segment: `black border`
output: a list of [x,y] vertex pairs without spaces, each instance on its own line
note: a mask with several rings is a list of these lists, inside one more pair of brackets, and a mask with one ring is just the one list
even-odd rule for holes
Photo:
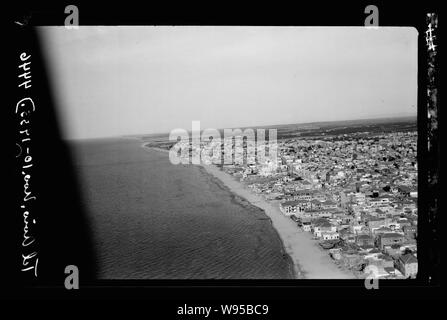
[[[63,285],[64,272],[57,277],[52,276],[64,263],[56,264],[43,282],[35,283],[31,286],[23,280],[15,269],[21,262],[11,257],[13,264],[5,298],[106,298],[127,298],[180,299],[186,301],[197,299],[214,301],[228,296],[234,300],[251,298],[259,301],[266,298],[270,299],[323,298],[333,299],[354,298],[435,298],[441,296],[442,271],[440,263],[441,250],[440,235],[441,217],[437,211],[429,216],[421,213],[432,209],[440,194],[440,139],[433,142],[437,149],[429,154],[427,147],[427,56],[425,36],[426,26],[426,12],[439,12],[439,7],[428,4],[418,5],[406,3],[385,3],[380,1],[373,4],[379,7],[379,26],[414,26],[418,31],[418,107],[419,223],[418,257],[420,262],[418,280],[380,282],[380,290],[365,290],[362,280],[297,280],[298,283],[276,280],[251,281],[247,280],[203,280],[95,281],[94,254],[85,224],[78,219],[73,225],[67,217],[54,221],[48,221],[48,227],[42,234],[60,227],[61,222],[72,238],[66,243],[56,247],[52,241],[65,233],[51,233],[46,237],[52,256],[64,251],[76,252],[79,248],[85,248],[84,253],[76,257],[86,265],[80,290],[64,290]],[[32,94],[39,96],[40,104],[48,107],[49,113],[36,119],[39,142],[40,158],[56,154],[60,162],[41,163],[41,168],[50,178],[40,175],[43,185],[50,184],[53,192],[58,192],[52,183],[58,180],[49,170],[66,172],[64,178],[72,182],[71,196],[68,201],[72,206],[69,216],[75,215],[79,197],[75,175],[71,167],[69,152],[58,142],[59,130],[55,117],[54,106],[38,40],[32,26],[39,25],[63,25],[65,18],[64,7],[69,4],[76,4],[80,11],[80,25],[249,25],[298,26],[363,26],[365,16],[364,9],[369,3],[296,4],[292,5],[255,4],[248,6],[219,3],[204,6],[188,4],[178,6],[168,5],[163,8],[149,4],[127,5],[106,3],[94,5],[76,2],[54,5],[24,5],[9,11],[8,29],[11,37],[9,47],[11,54],[9,62],[16,68],[18,52],[27,48],[33,51],[34,59],[33,79],[37,82]],[[438,169],[438,182],[429,186],[427,182],[428,167]],[[11,217],[10,231],[20,229],[21,221]],[[7,243],[17,243],[17,235],[7,235]],[[17,99],[16,93],[9,102],[8,107],[15,106]],[[16,70],[10,77],[13,88],[16,84]],[[16,124],[16,119],[9,114],[6,118],[9,123]],[[80,225],[85,231],[81,236],[75,232]],[[57,203],[62,206],[67,206],[67,198]],[[62,254],[59,258],[64,261],[70,257]],[[438,53],[441,36],[439,28],[438,33]],[[442,124],[439,111],[437,123]],[[20,26],[14,21],[18,21],[28,26]],[[11,181],[17,181],[17,176],[13,176]],[[49,148],[47,138],[51,141]],[[13,203],[11,208],[17,210]],[[438,57],[438,71],[440,64]]]

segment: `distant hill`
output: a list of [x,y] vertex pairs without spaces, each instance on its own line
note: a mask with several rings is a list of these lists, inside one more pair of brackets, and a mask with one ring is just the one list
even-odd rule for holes
[[[417,131],[417,116],[407,116],[405,117],[383,118],[333,121],[303,123],[276,125],[267,125],[252,127],[240,127],[241,131],[248,128],[257,129],[277,129],[277,136],[278,140],[302,137],[333,136],[358,132],[372,133],[406,131]],[[145,141],[160,142],[167,142],[169,133],[161,134],[149,134],[137,136]],[[223,129],[218,129],[222,136],[223,138]],[[269,134],[266,131],[266,136]]]

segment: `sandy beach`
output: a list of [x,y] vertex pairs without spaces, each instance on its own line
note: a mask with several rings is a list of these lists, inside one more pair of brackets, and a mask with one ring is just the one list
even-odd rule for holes
[[[312,235],[299,228],[294,221],[282,214],[278,206],[265,200],[261,196],[254,193],[233,177],[213,165],[202,165],[207,172],[218,179],[235,194],[245,199],[252,204],[262,209],[271,220],[282,241],[287,254],[291,257],[294,267],[294,272],[297,278],[302,279],[353,279],[356,277],[351,272],[340,269],[332,260],[326,251],[319,247],[316,241],[312,239]],[[150,147],[151,149],[163,152],[169,152],[168,150]]]

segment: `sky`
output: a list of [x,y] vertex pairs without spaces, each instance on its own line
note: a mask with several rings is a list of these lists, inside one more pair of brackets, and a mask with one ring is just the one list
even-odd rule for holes
[[68,139],[79,139],[151,133],[167,133],[176,128],[191,130],[191,121],[200,121],[201,128],[228,128],[256,126],[417,115],[417,30],[413,28],[395,27],[372,29],[361,27],[292,27],[166,26],[82,26],[78,29],[50,26],[40,28],[39,32],[41,36],[64,137]]

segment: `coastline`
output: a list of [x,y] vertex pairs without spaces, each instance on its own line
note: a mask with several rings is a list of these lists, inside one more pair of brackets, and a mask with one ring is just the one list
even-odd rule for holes
[[[263,217],[260,219],[264,220],[268,220],[273,229],[280,244],[281,252],[282,256],[287,260],[289,268],[289,273],[293,279],[302,279],[302,271],[299,267],[299,265],[295,264],[292,258],[288,253],[285,247],[284,242],[281,237],[276,228],[272,224],[272,220],[265,212],[265,210],[257,206],[235,192],[218,177],[209,171],[205,165],[198,165],[199,170],[203,174],[208,176],[221,188],[227,191],[232,197],[232,201],[236,202],[240,205],[244,207],[256,207],[261,213]],[[217,167],[212,166],[212,168],[219,170]]]
[[[281,241],[283,249],[292,262],[294,278],[299,279],[355,279],[354,274],[338,267],[332,260],[327,253],[322,250],[312,238],[311,234],[300,229],[293,220],[283,215],[278,207],[249,190],[232,176],[221,170],[217,166],[200,164],[208,174],[216,178],[234,194],[244,199],[251,204],[263,210],[266,216],[269,218]],[[147,143],[143,143],[141,147],[145,148],[168,153],[168,150],[150,146],[146,146]]]
[[203,165],[207,172],[213,175],[225,184],[232,192],[245,199],[252,204],[264,210],[265,214],[271,219],[273,226],[279,235],[283,243],[284,248],[292,260],[297,278],[314,279],[353,279],[356,277],[349,272],[340,269],[332,260],[327,253],[320,249],[310,233],[301,230],[294,221],[282,214],[278,207],[268,202],[260,196],[247,189],[243,184],[239,182],[230,175],[222,171],[218,167],[211,165]]

